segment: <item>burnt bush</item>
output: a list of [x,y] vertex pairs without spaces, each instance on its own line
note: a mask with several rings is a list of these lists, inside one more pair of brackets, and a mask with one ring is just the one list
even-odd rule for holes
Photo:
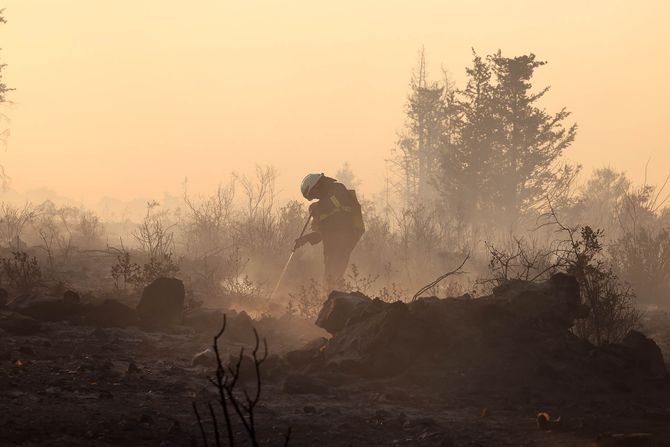
[[28,294],[43,283],[43,278],[41,269],[37,258],[22,251],[13,251],[11,258],[0,258],[0,265],[2,269],[2,278],[10,287],[20,294]]
[[604,232],[587,226],[566,226],[558,219],[555,210],[551,209],[544,217],[545,221],[541,226],[548,226],[554,229],[560,236],[545,247],[538,247],[522,239],[516,239],[512,250],[498,249],[491,244],[487,245],[490,251],[489,278],[479,281],[483,285],[499,285],[514,279],[533,281],[544,280],[556,272],[564,272],[574,276],[578,280],[582,300],[590,309],[588,318],[578,321],[573,328],[575,334],[598,345],[620,342],[631,329],[639,327],[642,315],[636,306],[636,296],[631,286],[620,279],[614,270],[612,260],[605,252],[603,242]]

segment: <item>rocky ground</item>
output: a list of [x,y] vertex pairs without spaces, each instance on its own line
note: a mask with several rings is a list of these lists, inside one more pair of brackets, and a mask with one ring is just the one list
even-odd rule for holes
[[[231,314],[220,345],[225,359],[235,359],[241,347],[253,344],[252,325],[267,339],[270,356],[262,365],[262,393],[254,415],[260,445],[282,445],[290,426],[290,446],[377,446],[381,445],[434,446],[670,446],[670,381],[658,371],[658,363],[648,339],[633,336],[628,344],[600,350],[576,340],[564,330],[565,318],[581,311],[564,290],[568,287],[554,285],[518,292],[503,291],[487,300],[427,300],[409,305],[392,305],[346,294],[330,299],[318,322],[332,334],[296,317],[268,318],[253,322],[244,314]],[[0,314],[0,445],[104,446],[109,445],[205,445],[191,404],[196,403],[211,445],[216,445],[207,403],[212,401],[223,438],[224,424],[215,387],[207,380],[214,375],[211,351],[193,358],[209,346],[220,324],[220,312],[200,310],[191,312],[177,324],[161,327],[149,326],[126,309],[107,303],[107,318],[101,317],[98,307],[75,307],[55,317],[50,313],[36,315],[35,308],[5,309]],[[254,390],[256,382],[245,357],[238,389]],[[237,445],[250,445],[240,424],[233,424]],[[424,350],[427,338],[446,337]],[[527,305],[542,299],[550,300],[538,309]],[[429,324],[431,314],[442,323]],[[537,415],[546,411],[549,421]]]

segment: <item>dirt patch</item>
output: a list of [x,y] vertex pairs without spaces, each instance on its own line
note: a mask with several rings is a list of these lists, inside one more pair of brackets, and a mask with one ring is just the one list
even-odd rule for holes
[[[635,336],[626,344],[598,349],[573,337],[566,329],[566,316],[579,314],[580,308],[572,305],[567,281],[562,289],[555,283],[501,291],[483,301],[463,297],[449,300],[426,299],[410,304],[386,304],[363,298],[361,307],[343,321],[330,339],[310,322],[292,317],[252,319],[246,314],[229,314],[230,332],[220,344],[226,358],[234,358],[253,336],[251,326],[267,339],[271,356],[264,365],[262,398],[255,417],[262,445],[281,445],[287,427],[292,427],[291,446],[367,446],[390,445],[419,446],[591,446],[601,433],[652,433],[652,446],[668,445],[670,430],[670,387],[666,378],[654,376],[634,354],[651,345],[646,337]],[[207,379],[213,375],[211,363],[193,364],[193,357],[211,345],[218,312],[204,310],[191,314],[191,326],[179,325],[153,333],[133,326],[123,328],[82,325],[80,320],[40,323],[33,334],[0,333],[0,431],[3,445],[107,446],[112,445],[203,445],[191,403],[217,402],[215,390]],[[546,411],[552,424],[539,428],[537,414]],[[206,430],[212,435],[210,419],[205,417]],[[536,306],[541,299],[555,307]]]

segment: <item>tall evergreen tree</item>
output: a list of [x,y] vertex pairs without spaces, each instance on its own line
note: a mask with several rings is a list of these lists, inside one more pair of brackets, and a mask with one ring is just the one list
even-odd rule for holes
[[400,178],[397,188],[401,194],[405,206],[414,204],[418,201],[428,201],[434,198],[433,182],[439,171],[439,161],[443,136],[446,131],[446,124],[447,108],[445,100],[445,86],[435,83],[429,83],[426,77],[425,56],[423,50],[420,54],[419,63],[410,83],[410,93],[406,107],[407,121],[404,129],[401,133],[394,149],[394,156],[392,161]]
[[547,197],[552,198],[564,192],[574,178],[577,168],[559,164],[560,157],[575,139],[577,124],[565,125],[570,114],[565,108],[551,115],[538,105],[538,101],[548,92],[549,86],[536,93],[532,92],[531,80],[536,69],[547,62],[537,61],[534,54],[505,58],[499,51],[487,58],[495,80],[493,106],[499,132],[492,162],[491,179],[499,186],[495,198],[507,217],[513,219],[545,202]]
[[463,218],[472,222],[495,216],[499,223],[502,218],[510,225],[520,216],[546,202],[547,197],[555,199],[566,191],[577,171],[575,167],[560,164],[560,159],[564,151],[574,141],[577,125],[565,125],[569,114],[565,109],[550,115],[537,102],[547,93],[548,87],[537,93],[533,93],[531,81],[535,70],[546,63],[537,60],[533,54],[510,58],[503,57],[500,51],[484,59],[473,52],[473,63],[466,71],[468,80],[464,89],[458,91],[452,112],[454,125],[450,144],[442,144],[440,187],[448,210],[460,213]]
[[473,50],[473,66],[466,69],[468,81],[464,90],[458,91],[458,96],[452,100],[449,112],[453,125],[450,132],[445,135],[441,156],[442,176],[438,183],[450,213],[456,213],[467,220],[473,220],[479,212],[488,206],[495,186],[491,184],[490,177],[491,164],[496,134],[496,121],[493,112],[494,89],[491,83],[491,69]]

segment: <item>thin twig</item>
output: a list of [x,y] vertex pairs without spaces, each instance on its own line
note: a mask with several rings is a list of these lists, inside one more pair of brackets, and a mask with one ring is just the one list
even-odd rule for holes
[[464,273],[459,271],[463,267],[470,257],[470,253],[468,253],[465,258],[459,266],[455,269],[442,275],[432,282],[423,287],[413,296],[412,301],[415,301],[421,294],[435,286],[440,282],[449,276],[456,274]]
[[285,438],[284,447],[288,447],[292,431],[292,428],[289,426],[287,433]]
[[218,425],[216,417],[213,406],[212,407],[211,402],[208,402],[208,407],[212,418],[215,436],[216,445],[217,447],[221,447],[220,436],[218,428]]
[[192,402],[192,406],[197,419],[197,421],[199,426],[203,441],[204,447],[208,447],[207,437],[204,428],[197,406],[195,402]]

